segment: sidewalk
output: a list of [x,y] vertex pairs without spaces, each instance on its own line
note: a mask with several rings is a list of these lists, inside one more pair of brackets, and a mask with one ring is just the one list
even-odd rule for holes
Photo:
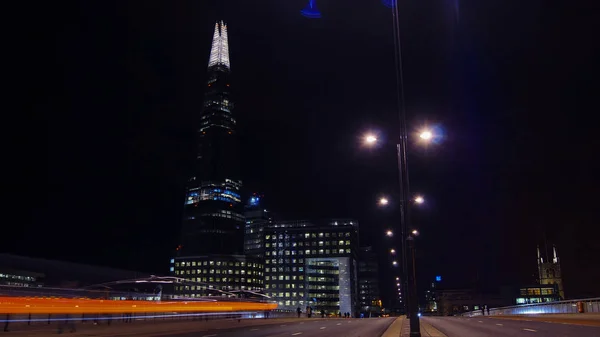
[[[381,337],[410,337],[410,322],[405,316],[401,316],[396,319],[384,333]],[[427,323],[420,319],[420,328],[422,337],[448,337],[441,332],[431,325]]]

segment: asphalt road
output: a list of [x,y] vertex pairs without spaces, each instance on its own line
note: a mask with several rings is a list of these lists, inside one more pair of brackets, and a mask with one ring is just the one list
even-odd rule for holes
[[[259,325],[235,328],[229,328],[225,326],[218,328],[185,332],[183,333],[175,331],[169,333],[155,334],[151,334],[152,337],[265,337],[302,336],[328,337],[332,336],[341,337],[380,337],[393,321],[395,318],[346,319],[331,319],[318,319],[304,320],[297,322],[288,322],[281,324]],[[140,337],[144,335],[135,335]]]
[[561,323],[554,323],[538,321],[522,320],[499,319],[484,317],[475,317],[471,318],[463,317],[423,317],[422,320],[432,325],[449,337],[600,337],[600,327],[596,327]]

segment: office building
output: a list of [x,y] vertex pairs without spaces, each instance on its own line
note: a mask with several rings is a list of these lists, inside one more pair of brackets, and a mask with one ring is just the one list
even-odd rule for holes
[[188,297],[196,297],[207,296],[214,293],[209,290],[219,290],[226,291],[239,290],[262,291],[263,285],[264,266],[261,260],[243,255],[222,255],[212,254],[203,256],[176,257],[171,260],[171,271],[174,276],[193,282],[197,282],[197,285],[187,285],[175,286],[175,294]]
[[264,229],[273,224],[273,218],[272,213],[263,208],[262,202],[263,196],[257,193],[253,193],[249,199],[244,214],[246,220],[244,242],[244,254],[260,258],[264,258]]
[[308,306],[317,314],[322,310],[329,314],[335,314],[348,312],[354,315],[358,312],[357,291],[358,223],[351,220],[332,220],[320,223],[301,220],[299,221],[278,221],[264,230],[265,258],[265,293],[275,299],[282,310],[296,310],[299,306],[304,312]]
[[372,247],[361,247],[359,252],[358,269],[358,287],[359,291],[358,298],[359,300],[361,313],[365,314],[368,317],[381,314],[382,305],[380,296],[379,277],[379,265],[377,256]]

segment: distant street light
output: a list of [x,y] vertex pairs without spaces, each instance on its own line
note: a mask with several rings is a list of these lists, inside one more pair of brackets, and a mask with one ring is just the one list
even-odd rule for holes
[[411,233],[415,236],[418,236],[419,235],[419,231],[415,229],[414,231],[413,229]]
[[391,230],[387,230],[386,232],[386,236],[390,237],[393,236],[393,232]]
[[393,254],[397,253],[396,252],[395,249],[390,249],[390,253]]
[[393,261],[392,264],[395,266],[398,264],[397,261]]
[[389,200],[387,198],[383,197],[379,199],[379,204],[384,206],[388,204],[389,202]]
[[425,200],[424,199],[422,196],[416,196],[414,199],[415,203],[419,204],[423,204]]

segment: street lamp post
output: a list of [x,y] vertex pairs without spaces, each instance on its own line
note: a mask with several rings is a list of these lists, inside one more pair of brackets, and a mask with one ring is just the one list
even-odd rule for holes
[[[400,141],[396,147],[397,153],[400,195],[399,199],[400,209],[400,234],[402,258],[402,271],[404,287],[406,296],[406,309],[407,315],[410,321],[410,335],[413,337],[420,337],[420,324],[418,314],[418,299],[416,287],[416,272],[415,259],[414,236],[419,235],[416,230],[409,232],[409,225],[410,221],[409,210],[409,206],[411,201],[417,204],[422,204],[426,200],[421,196],[417,196],[412,199],[410,197],[407,158],[407,148],[408,138],[404,118],[401,118],[401,128]],[[428,130],[422,130],[419,135],[422,140],[427,141],[433,139],[433,133]],[[378,141],[377,137],[371,134],[367,134],[364,139],[366,145],[373,145]],[[379,204],[385,206],[390,202],[387,198],[380,198]],[[388,230],[385,235],[392,237],[392,232]],[[394,266],[398,265],[395,260]]]

